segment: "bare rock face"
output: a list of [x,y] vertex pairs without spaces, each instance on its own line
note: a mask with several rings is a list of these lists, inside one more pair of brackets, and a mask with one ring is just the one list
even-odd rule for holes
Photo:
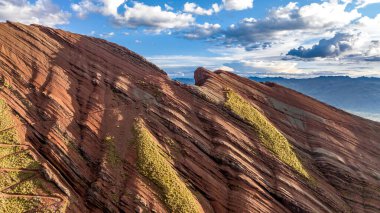
[[[56,195],[67,201],[67,212],[231,212],[380,212],[380,124],[347,113],[296,92],[275,84],[261,84],[224,71],[211,72],[201,67],[195,73],[196,86],[187,86],[170,80],[164,71],[129,50],[106,41],[36,25],[27,26],[10,22],[0,24],[0,97],[12,110],[15,121],[15,128],[25,144],[32,147],[43,167],[48,180],[55,185]],[[227,105],[227,91],[231,91],[246,104],[247,113],[238,110],[240,103],[236,103],[236,109]],[[300,173],[283,153],[292,153],[307,175]]]

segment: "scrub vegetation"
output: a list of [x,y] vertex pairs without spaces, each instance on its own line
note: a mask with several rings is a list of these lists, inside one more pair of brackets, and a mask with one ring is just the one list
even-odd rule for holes
[[117,152],[115,145],[114,137],[110,136],[108,136],[102,141],[104,141],[106,148],[106,159],[108,163],[112,166],[116,166],[121,165],[122,161],[118,153]]
[[305,177],[309,179],[309,174],[303,166],[302,163],[294,151],[292,146],[282,133],[278,131],[276,127],[258,110],[251,104],[235,92],[229,89],[225,91],[226,98],[225,105],[229,110],[249,124],[253,127],[259,138],[266,148],[273,152],[276,157],[280,159],[280,160],[294,169],[299,173]]
[[22,213],[26,212],[31,211],[41,205],[41,203],[40,199],[36,198],[29,199],[27,198],[17,197],[13,197],[11,198],[1,198],[0,201],[0,212],[3,212]]
[[[44,191],[44,188],[40,179],[36,179],[35,177],[41,167],[40,163],[33,158],[28,149],[20,145],[20,143],[14,121],[10,109],[5,102],[6,101],[0,99],[0,177],[0,195],[0,208],[0,212],[7,212],[18,213],[32,211],[36,208],[41,206],[44,203],[37,197],[23,197],[23,195],[32,195],[36,194],[40,191]],[[17,197],[7,197],[7,195],[13,195],[17,195]]]
[[13,121],[10,109],[4,100],[0,99],[0,143],[13,144],[18,144],[19,142],[17,135],[17,131],[15,128],[11,128],[15,125],[14,119]]
[[153,136],[145,126],[143,120],[137,120],[134,126],[134,130],[137,149],[138,161],[137,163],[139,172],[157,185],[160,189],[165,203],[172,212],[185,213],[193,213],[200,212],[200,207],[196,199],[186,185],[181,179],[175,170],[162,153],[163,152],[156,142]]

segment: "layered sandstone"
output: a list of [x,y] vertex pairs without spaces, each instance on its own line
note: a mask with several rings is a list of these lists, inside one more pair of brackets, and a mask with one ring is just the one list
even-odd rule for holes
[[[151,211],[160,212],[181,211],[177,202],[170,200],[171,186],[179,186],[181,195],[179,203],[188,201],[193,207],[184,208],[204,212],[380,212],[380,124],[354,116],[296,92],[275,84],[260,84],[224,71],[211,72],[200,67],[195,73],[196,86],[188,86],[170,80],[166,73],[137,54],[115,44],[102,40],[36,25],[27,26],[16,23],[2,23],[0,27],[0,65],[1,91],[0,96],[12,109],[17,121],[16,127],[25,144],[32,147],[44,162],[43,167],[55,178],[50,178],[68,201],[67,212],[116,212]],[[262,142],[262,138],[249,122],[226,106],[226,89],[233,91],[259,112],[286,139],[308,175],[304,175],[282,160]],[[148,142],[139,142],[135,127],[138,120],[143,123],[138,131],[150,136]],[[153,175],[160,167],[174,182],[166,182]],[[157,160],[158,164],[147,159],[146,150]]]

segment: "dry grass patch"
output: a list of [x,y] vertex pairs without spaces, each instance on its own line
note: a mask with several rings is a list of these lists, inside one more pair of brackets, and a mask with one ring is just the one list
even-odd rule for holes
[[137,145],[138,165],[139,172],[157,185],[160,189],[165,203],[172,212],[185,213],[193,213],[200,212],[199,205],[196,199],[186,185],[181,179],[175,170],[165,157],[162,155],[162,151],[147,128],[145,126],[142,120],[137,120],[134,126],[134,131]]
[[0,146],[0,159],[16,152],[21,151],[21,148],[17,146]]
[[8,213],[24,213],[32,210],[39,207],[41,203],[40,199],[36,198],[29,198],[16,197],[12,198],[1,198],[0,201],[0,212]]
[[225,94],[226,96],[225,106],[235,114],[251,125],[257,134],[258,134],[259,138],[266,148],[268,148],[277,157],[283,162],[291,167],[306,178],[310,178],[309,174],[303,166],[302,163],[294,151],[292,146],[281,132],[279,132],[275,126],[259,111],[251,104],[245,100],[235,92],[231,90],[226,90]]
[[14,154],[9,155],[0,159],[0,168],[13,169],[38,169],[40,168],[40,164],[26,151],[25,152],[21,152]]
[[[4,100],[0,99],[0,143],[11,144],[18,144],[19,140],[17,136],[17,130],[14,128],[10,128],[15,125],[10,109]],[[2,130],[6,130],[7,131],[2,131]]]
[[45,194],[45,189],[43,184],[43,180],[42,180],[39,178],[33,178],[24,181],[12,187],[5,191],[3,192],[13,194],[34,195],[37,195],[41,193],[39,192],[44,192]]
[[[17,131],[15,128],[16,123],[14,122],[11,110],[4,101],[0,99],[0,169],[5,169],[5,171],[0,171],[0,190],[4,195],[0,197],[0,213],[5,212],[15,213],[36,212],[36,208],[49,204],[48,200],[38,198],[39,195],[51,195],[48,185],[49,182],[41,177],[40,174],[41,164],[32,157],[32,151],[21,147]],[[51,206],[40,210],[37,212],[66,212],[65,209],[69,202],[65,202],[62,204],[56,204],[61,205],[60,209],[52,209]],[[7,169],[15,169],[15,171],[7,171]],[[29,197],[25,197],[25,195],[29,195]],[[15,197],[8,197],[11,195]]]
[[9,172],[0,172],[0,190],[20,182],[33,176],[35,174],[31,172],[12,171],[7,171]]

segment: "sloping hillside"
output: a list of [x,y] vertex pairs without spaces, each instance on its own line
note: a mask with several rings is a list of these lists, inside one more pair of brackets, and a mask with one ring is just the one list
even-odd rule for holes
[[[12,155],[12,163],[27,159],[18,170],[31,169],[31,175],[8,176],[15,182],[26,182],[27,178],[40,176],[42,185],[52,193],[45,195],[38,187],[33,193],[29,191],[13,201],[21,208],[31,210],[53,204],[58,211],[75,212],[296,212],[380,212],[380,124],[357,117],[275,84],[262,84],[222,71],[213,72],[200,68],[195,73],[196,86],[188,86],[170,80],[164,71],[129,50],[106,41],[36,25],[28,26],[15,23],[2,23],[0,29],[1,124],[1,144],[12,144],[3,152]],[[44,199],[41,206],[34,206],[21,199],[33,200],[34,193]],[[0,195],[0,203],[9,202],[4,189]],[[7,171],[8,166],[0,162],[1,171]],[[22,158],[17,155],[21,148],[26,157]],[[21,138],[19,143],[12,139],[15,135]]]

